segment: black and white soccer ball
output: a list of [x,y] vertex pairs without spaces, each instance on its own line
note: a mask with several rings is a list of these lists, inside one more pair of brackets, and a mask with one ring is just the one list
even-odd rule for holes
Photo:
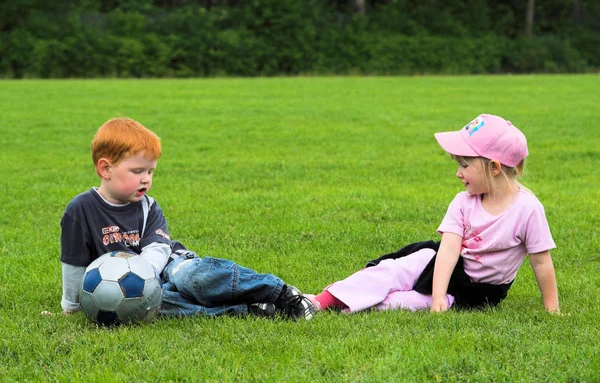
[[156,315],[162,300],[162,285],[160,277],[152,265],[142,257],[134,253],[114,251],[105,254],[96,259],[86,268],[80,293],[80,302],[83,310],[89,319],[102,325],[123,324],[151,321]]

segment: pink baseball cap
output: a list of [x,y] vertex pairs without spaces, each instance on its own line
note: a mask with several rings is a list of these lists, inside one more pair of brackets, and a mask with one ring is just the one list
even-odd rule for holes
[[482,157],[499,161],[502,164],[509,167],[516,167],[528,154],[527,143],[526,138],[522,132],[508,121],[498,116],[486,114],[481,114],[459,131],[437,133],[433,135],[444,150],[451,154],[455,155],[473,157]]

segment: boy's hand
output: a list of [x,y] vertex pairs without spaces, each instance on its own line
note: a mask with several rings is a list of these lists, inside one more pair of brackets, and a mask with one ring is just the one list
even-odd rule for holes
[[[57,314],[49,311],[44,310],[43,312],[42,310],[40,314],[43,316],[53,316]],[[72,313],[70,312],[63,311],[62,314],[65,315],[69,315]]]

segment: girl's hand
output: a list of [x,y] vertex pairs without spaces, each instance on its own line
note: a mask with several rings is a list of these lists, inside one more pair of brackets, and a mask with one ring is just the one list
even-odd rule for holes
[[441,297],[443,298],[433,299],[432,304],[430,308],[430,312],[440,312],[447,311],[448,309],[447,301],[446,301],[445,297]]
[[[562,316],[564,314],[561,314],[560,310],[561,309],[557,307],[556,309],[548,310],[547,311],[552,315]],[[568,317],[568,314],[567,315]]]
[[462,244],[462,237],[454,233],[446,232],[442,234],[442,239],[435,263],[434,270],[432,288],[432,304],[430,308],[430,312],[440,312],[448,310],[448,303],[446,299],[446,295],[451,275],[458,261]]
[[530,254],[530,262],[539,287],[544,305],[547,311],[551,313],[556,313],[560,312],[559,306],[558,293],[554,266],[549,251],[545,251],[540,253]]

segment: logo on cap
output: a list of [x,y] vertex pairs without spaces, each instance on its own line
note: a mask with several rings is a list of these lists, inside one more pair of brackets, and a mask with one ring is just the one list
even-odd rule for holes
[[472,121],[465,126],[464,128],[471,137],[474,133],[475,133],[482,127],[485,125],[483,119],[479,117],[477,117]]

